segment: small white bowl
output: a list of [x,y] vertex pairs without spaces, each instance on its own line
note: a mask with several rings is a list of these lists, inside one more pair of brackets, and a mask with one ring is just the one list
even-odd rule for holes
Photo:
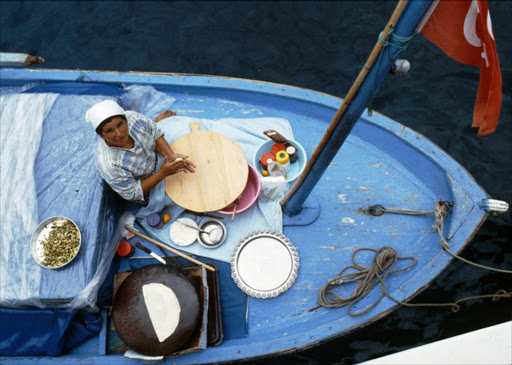
[[198,241],[203,247],[211,249],[216,248],[223,244],[227,236],[227,230],[225,225],[219,220],[213,219],[209,219],[211,220],[206,220],[201,223],[200,228],[202,230],[209,232],[213,231],[214,229],[218,229],[221,231],[221,235],[217,242],[211,242],[209,235],[205,233],[199,232],[198,237]]

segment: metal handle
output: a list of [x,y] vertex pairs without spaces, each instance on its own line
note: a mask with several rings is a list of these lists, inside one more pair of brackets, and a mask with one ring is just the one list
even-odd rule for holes
[[274,130],[267,130],[263,132],[265,135],[275,142],[278,143],[284,144],[286,146],[293,146],[293,144],[291,142],[278,132]]
[[190,228],[194,229],[202,233],[208,234],[209,233],[197,227],[190,225],[179,220],[176,221],[183,225]]
[[150,254],[151,252],[150,250],[138,242],[137,241],[135,245],[137,245],[135,246],[147,253]]

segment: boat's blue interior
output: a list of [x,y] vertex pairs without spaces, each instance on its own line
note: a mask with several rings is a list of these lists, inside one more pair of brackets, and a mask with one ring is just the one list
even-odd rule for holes
[[[365,210],[371,205],[380,204],[386,207],[431,210],[439,199],[466,203],[465,214],[446,216],[445,231],[457,226],[449,241],[454,251],[461,250],[485,214],[473,208],[485,194],[459,165],[433,144],[409,129],[375,112],[371,118],[363,115],[329,167],[321,177],[308,202],[320,209],[317,220],[307,225],[285,220],[283,232],[298,249],[300,260],[299,276],[291,289],[276,298],[265,300],[250,298],[245,322],[246,299],[235,306],[242,311],[228,307],[237,301],[225,298],[230,293],[242,293],[231,281],[228,262],[221,262],[223,311],[242,332],[226,336],[223,346],[206,349],[204,357],[199,351],[172,360],[178,362],[207,362],[273,353],[308,346],[375,320],[375,315],[389,313],[397,304],[384,299],[370,313],[355,318],[347,315],[345,308],[317,308],[317,290],[349,263],[352,252],[359,247],[379,248],[388,245],[394,247],[400,256],[413,256],[419,261],[413,268],[389,278],[388,287],[392,295],[400,299],[408,299],[428,284],[450,260],[440,247],[431,216],[408,217],[395,215],[371,216]],[[32,93],[58,93],[49,121],[43,128],[41,144],[35,166],[39,221],[64,207],[72,213],[72,219],[83,225],[89,246],[80,252],[88,257],[80,271],[71,265],[63,270],[47,270],[39,292],[46,301],[62,302],[73,298],[97,270],[107,244],[115,245],[114,232],[120,211],[113,194],[102,183],[95,170],[92,157],[93,134],[84,132],[86,105],[68,112],[66,106],[75,105],[78,99],[86,100],[88,105],[101,98],[121,96],[121,86],[101,83],[47,82],[26,91]],[[276,85],[240,80],[177,77],[170,80],[154,76],[157,88],[176,99],[173,108],[183,115],[209,119],[224,118],[274,117],[288,119],[293,129],[294,139],[300,142],[309,158],[322,137],[341,100],[327,95]],[[101,333],[69,351],[69,356],[88,356],[92,353],[100,355],[109,353],[105,320],[100,327],[101,316],[80,311],[17,309],[1,307],[2,325],[8,325],[13,335],[11,343],[1,334],[0,346],[7,344],[14,355],[57,354],[90,335]],[[376,289],[353,310],[362,310],[381,295]],[[28,323],[38,323],[33,340],[24,337]],[[112,287],[99,288],[98,293],[112,293]],[[372,257],[364,255],[358,259],[368,264]],[[53,336],[48,337],[49,325],[55,326]],[[113,267],[106,282],[112,284]],[[120,355],[115,361],[128,362]],[[128,84],[132,75],[126,75]],[[148,244],[157,253],[162,252]]]

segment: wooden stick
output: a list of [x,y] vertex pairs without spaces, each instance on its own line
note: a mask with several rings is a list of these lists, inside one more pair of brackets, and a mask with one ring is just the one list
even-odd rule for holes
[[[282,200],[280,205],[285,206],[288,200],[292,197],[302,184],[321,152],[325,147],[330,137],[337,126],[354,97],[371,69],[383,47],[383,43],[379,39],[374,47],[364,66],[343,101],[341,105],[326,131],[323,137],[312,154],[300,176]],[[390,30],[394,29],[396,24],[407,4],[408,0],[400,0],[397,5],[388,23],[382,33],[384,38]]]
[[234,204],[234,206],[231,219],[233,222],[235,217],[237,207],[239,203],[238,199],[237,199]]
[[209,270],[215,273],[216,269],[193,258],[173,248],[139,232],[134,229],[127,226],[125,226],[125,229],[134,234],[165,249],[187,260],[199,265],[203,266],[208,270]]

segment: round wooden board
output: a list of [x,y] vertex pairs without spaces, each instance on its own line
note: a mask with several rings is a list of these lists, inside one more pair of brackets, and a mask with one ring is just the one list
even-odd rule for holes
[[172,201],[186,209],[197,212],[203,212],[216,211],[226,207],[237,199],[245,188],[248,178],[248,163],[242,150],[233,140],[219,133],[210,131],[199,131],[199,123],[191,123],[192,132],[176,140],[171,146],[174,152],[189,156],[188,159],[196,165],[195,173],[180,173],[166,177],[165,183],[165,191]]

